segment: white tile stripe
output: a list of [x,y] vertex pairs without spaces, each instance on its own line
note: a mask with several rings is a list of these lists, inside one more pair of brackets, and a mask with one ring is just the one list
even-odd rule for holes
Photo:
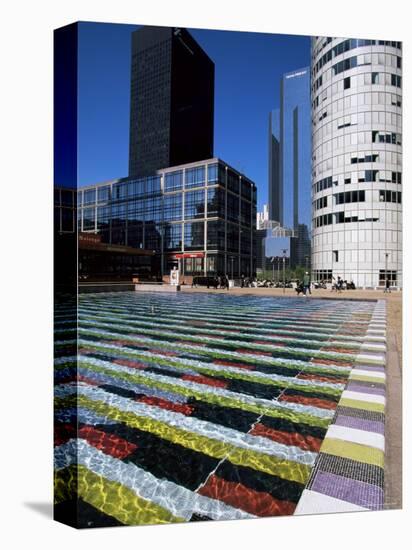
[[328,432],[328,437],[347,441],[376,448],[384,451],[385,447],[385,440],[384,435],[367,431],[338,425],[334,424],[329,427]]
[[380,404],[385,405],[386,401],[385,397],[381,395],[370,394],[353,391],[345,390],[341,395],[341,399],[348,399],[360,401]]
[[302,494],[294,513],[296,515],[319,514],[362,511],[367,511],[368,509],[351,503],[349,502],[325,495],[312,490],[305,489]]

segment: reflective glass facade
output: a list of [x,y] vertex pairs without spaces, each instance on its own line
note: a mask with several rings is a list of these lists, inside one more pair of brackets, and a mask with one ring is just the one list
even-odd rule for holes
[[156,175],[139,179],[127,178],[80,189],[78,196],[78,231],[100,234],[103,242],[153,250],[161,257],[162,273],[166,274],[176,264],[184,275],[202,274],[209,275],[226,273],[230,276],[253,275],[256,270],[256,245],[255,241],[256,221],[256,187],[253,182],[218,159],[214,158],[209,160],[157,171]]
[[311,191],[311,121],[310,68],[304,68],[285,74],[282,79],[280,90],[280,108],[271,114],[269,120],[269,212],[271,220],[278,221],[285,227],[295,230],[298,236],[290,240],[290,257],[292,266],[306,265],[306,257],[310,255],[311,204],[308,200]]
[[[145,26],[132,33],[131,88],[129,166],[129,177],[143,177],[153,174],[156,170],[209,158],[213,156],[214,90],[214,64],[187,30],[182,28]],[[197,186],[204,175],[201,168],[194,168],[191,174],[187,174],[187,186]]]

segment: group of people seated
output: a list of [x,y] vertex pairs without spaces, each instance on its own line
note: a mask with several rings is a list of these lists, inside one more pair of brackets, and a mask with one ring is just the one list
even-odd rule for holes
[[339,275],[336,280],[333,276],[332,279],[332,286],[331,290],[333,291],[340,292],[343,290],[354,290],[356,287],[353,281],[348,282],[347,280],[343,280]]

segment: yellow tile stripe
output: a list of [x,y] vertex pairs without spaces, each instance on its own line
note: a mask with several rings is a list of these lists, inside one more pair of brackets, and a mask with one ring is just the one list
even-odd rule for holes
[[354,408],[364,410],[382,413],[386,412],[385,411],[385,405],[380,403],[375,403],[346,398],[343,398],[339,401],[338,406],[342,406]]
[[149,524],[160,524],[184,522],[183,518],[177,517],[162,507],[138,496],[135,492],[117,482],[111,481],[89,470],[83,466],[79,465],[66,468],[55,473],[55,499],[56,503],[64,501],[71,495],[76,495],[100,511],[115,518],[122,523],[126,525]]
[[358,374],[354,371],[353,370],[349,377],[350,380],[365,381],[363,382],[377,383],[384,384],[385,382],[385,378],[371,376]]
[[378,449],[364,445],[332,438],[325,438],[320,450],[320,452],[334,455],[339,457],[346,458],[361,462],[368,464],[379,466],[383,468],[384,464],[384,452]]

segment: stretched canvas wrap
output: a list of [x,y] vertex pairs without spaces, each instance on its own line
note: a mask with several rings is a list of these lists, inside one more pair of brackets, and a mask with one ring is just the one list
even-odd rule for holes
[[400,417],[400,351],[402,268],[402,44],[396,41],[303,36],[80,22],[57,29],[54,34],[55,396],[54,519],[78,528],[171,523],[401,508]]

